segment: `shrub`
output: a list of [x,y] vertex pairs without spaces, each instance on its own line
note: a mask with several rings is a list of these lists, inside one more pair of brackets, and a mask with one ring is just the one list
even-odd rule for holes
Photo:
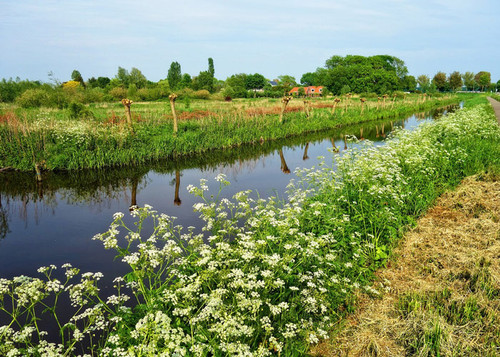
[[98,87],[94,88],[90,88],[86,89],[83,93],[83,102],[86,103],[90,103],[103,102],[105,97],[105,95],[104,90]]
[[184,88],[180,90],[176,92],[175,91],[176,95],[177,93],[178,99],[182,99],[187,96],[188,97],[192,98],[193,96],[194,91],[192,89],[188,88]]
[[139,100],[148,101],[156,101],[166,96],[162,95],[165,93],[161,88],[142,88],[137,91],[136,96]]
[[118,100],[118,101],[126,98],[127,96],[127,91],[125,88],[121,87],[114,87],[116,88],[112,88],[109,93],[114,100]]
[[93,118],[94,116],[92,111],[83,104],[81,103],[75,102],[71,102],[68,107],[69,117],[74,119],[79,118]]
[[80,82],[71,80],[71,81],[66,82],[62,85],[64,89],[75,89],[80,87]]
[[49,96],[46,90],[40,89],[28,89],[21,94],[16,100],[16,103],[20,106],[24,108],[31,108],[36,107],[47,106],[49,100]]
[[399,99],[401,99],[405,97],[405,93],[402,91],[394,91],[393,94],[393,96],[395,96]]
[[203,89],[201,90],[195,91],[193,94],[193,98],[198,99],[209,99],[210,97],[210,92],[207,90]]

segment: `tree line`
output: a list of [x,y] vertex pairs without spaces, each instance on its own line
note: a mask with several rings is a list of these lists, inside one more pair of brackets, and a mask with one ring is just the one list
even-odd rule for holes
[[195,76],[182,72],[181,64],[175,61],[171,63],[165,78],[155,82],[148,80],[140,70],[134,67],[129,70],[119,67],[116,75],[112,78],[103,76],[87,78],[86,82],[78,70],[73,71],[68,81],[60,82],[49,72],[49,84],[39,81],[4,79],[0,80],[0,102],[16,102],[23,107],[42,106],[66,107],[72,102],[87,103],[118,100],[125,98],[136,100],[151,101],[165,99],[174,92],[181,98],[218,99],[254,97],[279,97],[285,95],[295,86],[324,86],[323,94],[368,93],[384,94],[399,91],[413,92],[417,91],[426,93],[464,90],[473,91],[495,91],[500,89],[500,81],[492,83],[490,73],[485,71],[460,73],[456,71],[447,76],[444,72],[437,72],[432,79],[426,75],[421,75],[416,78],[408,74],[408,70],[403,60],[390,55],[363,56],[355,55],[339,56],[335,55],[325,61],[325,65],[314,72],[304,73],[299,82],[291,75],[282,75],[273,80],[269,80],[259,73],[250,74],[240,73],[229,76],[225,81],[215,78],[215,66],[212,58],[208,58],[208,68]]

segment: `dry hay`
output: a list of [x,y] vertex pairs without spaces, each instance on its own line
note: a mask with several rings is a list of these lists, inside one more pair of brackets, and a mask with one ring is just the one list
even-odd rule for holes
[[[438,353],[442,356],[492,356],[499,355],[500,327],[500,182],[497,177],[476,176],[465,179],[456,190],[444,194],[418,223],[415,229],[407,233],[401,241],[389,266],[378,273],[376,288],[384,292],[380,300],[360,295],[358,311],[340,324],[339,333],[329,341],[325,341],[314,348],[312,354],[320,356],[432,356],[438,354],[424,346],[421,350],[415,348],[415,340],[437,327],[440,336]],[[452,307],[462,307],[469,303],[477,303],[477,316],[466,323],[449,323],[456,315],[440,315],[431,309],[415,308],[407,315],[401,314],[401,301],[432,301],[445,305],[452,301]],[[438,304],[432,309],[439,310],[444,307]],[[444,299],[440,299],[440,294],[450,294]]]

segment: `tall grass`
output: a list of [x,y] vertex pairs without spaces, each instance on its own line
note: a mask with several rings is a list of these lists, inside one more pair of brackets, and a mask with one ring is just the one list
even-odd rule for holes
[[[200,197],[202,202],[193,206],[205,222],[202,235],[175,225],[175,219],[155,211],[147,205],[131,212],[136,222],[129,225],[121,212],[116,214],[109,230],[95,237],[108,249],[116,249],[117,257],[130,266],[130,274],[115,280],[117,294],[106,299],[99,294],[99,273],[78,274],[78,270],[68,265],[63,267],[66,277],[62,282],[54,277],[55,267],[40,268],[44,279],[20,277],[10,280],[0,279],[1,310],[9,319],[9,324],[0,328],[0,354],[75,353],[75,345],[81,341],[90,341],[92,353],[104,356],[138,355],[251,356],[281,355],[294,356],[306,354],[311,345],[324,338],[342,315],[352,310],[354,291],[361,289],[372,294],[379,294],[369,284],[375,269],[384,264],[395,241],[433,201],[441,192],[454,185],[464,176],[483,170],[500,169],[500,130],[490,107],[480,106],[459,111],[411,133],[402,131],[393,136],[385,146],[351,150],[331,164],[301,171],[302,180],[291,185],[287,201],[272,197],[266,200],[256,197],[249,191],[237,193],[232,200],[220,199],[217,193],[210,194],[205,179],[196,187],[189,187],[190,192]],[[66,291],[75,309],[75,316],[67,323],[57,320],[62,329],[60,342],[48,345],[46,335],[39,327],[40,309],[54,295],[59,300]],[[220,174],[216,179],[222,189],[230,183]],[[153,234],[143,234],[144,225],[153,225]],[[57,310],[48,305],[45,315],[56,315]]]
[[104,105],[99,104],[80,111],[85,114],[85,118],[73,119],[74,111],[41,110],[30,110],[14,109],[3,114],[0,123],[0,167],[11,167],[21,170],[33,170],[34,166],[42,164],[48,170],[65,170],[134,164],[156,159],[203,152],[214,149],[229,148],[249,143],[274,140],[361,122],[394,117],[439,106],[458,102],[458,98],[438,98],[424,102],[418,98],[396,101],[395,105],[376,109],[376,103],[366,104],[367,108],[361,115],[361,105],[351,105],[347,111],[338,110],[335,114],[331,114],[331,103],[323,100],[317,100],[311,104],[311,115],[306,119],[302,103],[290,105],[281,124],[278,119],[280,104],[269,101],[238,101],[234,103],[214,102],[199,102],[195,108],[180,111],[179,131],[175,137],[169,111],[165,103],[134,104],[132,110],[135,123],[133,132],[127,129],[121,104]]

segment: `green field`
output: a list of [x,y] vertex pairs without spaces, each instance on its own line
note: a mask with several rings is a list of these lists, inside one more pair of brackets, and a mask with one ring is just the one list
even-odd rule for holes
[[75,104],[65,109],[43,108],[22,108],[12,104],[1,104],[0,109],[0,168],[11,168],[28,171],[39,170],[68,170],[137,164],[151,160],[199,153],[214,149],[230,148],[244,144],[279,139],[341,126],[384,118],[393,118],[459,102],[461,98],[457,95],[436,95],[432,98],[415,94],[407,94],[384,99],[372,96],[362,103],[359,96],[343,97],[334,110],[334,98],[310,98],[306,104],[303,99],[293,98],[284,111],[280,99],[240,99],[229,102],[212,100],[177,101],[178,133],[173,133],[173,115],[168,102],[145,102],[133,103],[131,107],[132,125],[128,126],[124,107],[121,103]]

